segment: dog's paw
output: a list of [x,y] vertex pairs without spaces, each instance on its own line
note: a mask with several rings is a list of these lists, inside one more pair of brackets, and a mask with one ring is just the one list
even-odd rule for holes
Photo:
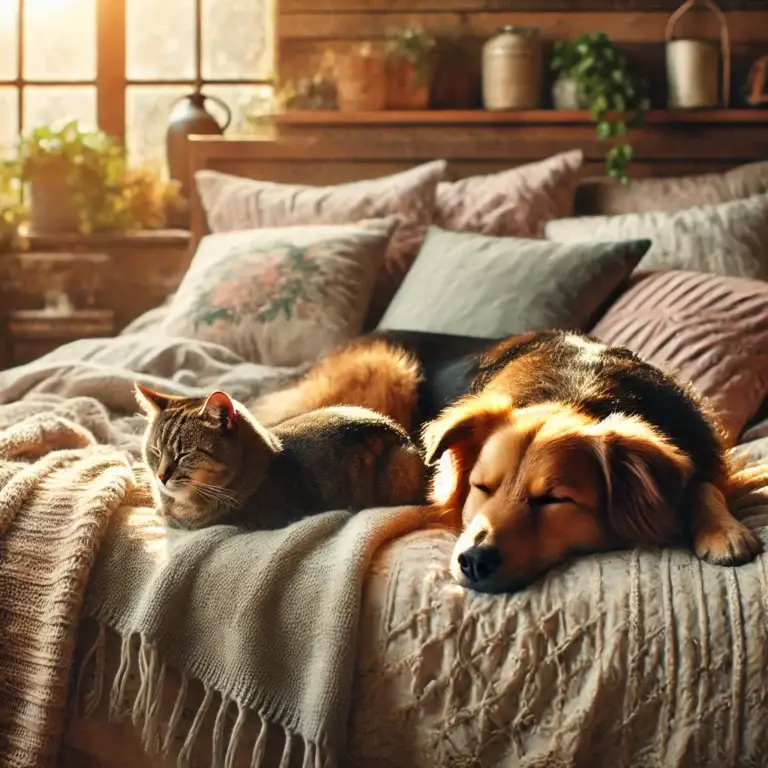
[[762,547],[759,541],[752,532],[739,522],[734,520],[720,527],[699,533],[694,543],[694,551],[697,557],[711,564],[723,566],[736,566],[751,561],[761,551]]

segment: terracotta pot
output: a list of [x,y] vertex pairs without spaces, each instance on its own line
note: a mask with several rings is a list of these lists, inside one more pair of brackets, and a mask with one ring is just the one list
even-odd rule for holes
[[337,66],[337,97],[340,110],[349,112],[362,111],[378,111],[386,109],[386,70],[384,58],[374,53],[369,54],[349,53],[340,57]]
[[72,194],[68,181],[69,166],[65,159],[48,161],[40,164],[32,170],[29,180],[30,214],[30,228],[33,234],[52,234],[77,232],[78,228],[78,217],[73,203]]
[[386,104],[388,109],[418,110],[428,108],[429,104],[431,73],[425,75],[404,58],[394,58],[387,61],[387,82]]

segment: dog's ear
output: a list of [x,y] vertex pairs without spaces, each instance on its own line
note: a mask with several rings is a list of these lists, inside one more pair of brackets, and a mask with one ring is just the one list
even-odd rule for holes
[[593,433],[605,481],[605,506],[608,525],[616,537],[624,544],[638,546],[655,546],[679,544],[686,531],[680,508],[687,486],[694,469],[691,459],[641,419],[614,414],[595,425]]
[[233,429],[237,421],[237,412],[234,403],[228,394],[222,391],[215,391],[208,396],[200,411],[200,416],[208,420],[215,426],[220,427],[226,431]]
[[510,400],[502,396],[482,395],[480,396],[467,396],[445,410],[433,421],[426,424],[422,432],[422,442],[424,446],[424,461],[429,466],[440,458],[445,451],[462,444],[482,442],[492,428],[499,423],[501,416],[510,412]]

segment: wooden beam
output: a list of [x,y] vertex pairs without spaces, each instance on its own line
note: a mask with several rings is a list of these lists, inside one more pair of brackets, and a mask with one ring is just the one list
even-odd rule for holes
[[[481,12],[466,14],[447,12],[390,13],[386,12],[309,14],[299,13],[291,14],[281,13],[278,18],[278,39],[283,41],[302,40],[373,40],[385,38],[390,30],[412,26],[420,26],[430,33],[439,36],[458,30],[468,36],[487,38],[502,24],[538,28],[542,37],[548,40],[567,39],[586,32],[604,31],[614,42],[633,43],[663,43],[669,14],[661,12],[623,12],[607,13],[574,11],[567,13],[543,12]],[[726,14],[731,40],[735,44],[746,42],[768,42],[768,10],[756,11],[733,11]],[[697,12],[681,22],[680,30],[686,34],[716,38],[719,34],[713,14]]]
[[126,0],[97,0],[97,116],[99,127],[111,135],[121,140],[125,140],[126,120],[125,88],[126,84]]
[[[456,11],[574,11],[574,0],[280,0],[280,13],[317,13],[365,11],[398,12]],[[625,11],[673,11],[681,4],[679,0],[579,0],[578,11],[620,12]],[[720,0],[719,5],[722,10],[765,10],[765,0]]]
[[[398,125],[492,125],[519,124],[548,125],[571,124],[590,124],[594,121],[587,111],[572,111],[544,109],[501,112],[473,110],[380,111],[376,112],[309,111],[291,111],[275,116],[274,121],[277,125],[307,126]],[[729,125],[744,124],[768,124],[768,109],[692,109],[688,110],[654,110],[647,113],[645,119],[646,125],[677,124],[690,124],[694,125],[713,124]]]

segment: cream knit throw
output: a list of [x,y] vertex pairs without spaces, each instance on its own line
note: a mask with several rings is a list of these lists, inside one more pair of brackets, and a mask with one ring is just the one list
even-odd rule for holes
[[[297,758],[305,768],[333,765],[343,756],[355,661],[363,582],[373,554],[386,540],[421,526],[423,508],[369,510],[355,515],[338,511],[308,519],[283,530],[255,533],[224,526],[168,538],[154,511],[144,465],[135,459],[139,436],[127,439],[96,400],[38,395],[21,402],[0,407],[0,765],[4,768],[43,768],[54,764],[63,728],[71,664],[82,610],[100,621],[102,632],[76,677],[81,679],[90,661],[104,669],[104,627],[111,627],[123,637],[122,667],[111,682],[95,676],[95,689],[86,693],[87,708],[96,707],[105,685],[111,687],[110,708],[117,715],[128,706],[148,748],[169,751],[178,733],[189,679],[199,680],[207,692],[177,757],[180,765],[187,763],[207,712],[217,703],[211,766],[232,766],[247,717],[264,726],[250,752],[252,766],[264,766],[267,742],[272,753],[275,728],[283,730],[281,766]],[[184,681],[172,712],[161,711],[166,664],[181,672]],[[127,702],[128,677],[133,671],[141,678],[137,695]]]
[[126,502],[133,488],[133,475],[123,454],[96,446],[96,436],[106,442],[112,431],[105,411],[93,400],[78,397],[63,404],[27,403],[0,407],[0,764],[5,768],[45,768],[56,763],[66,706],[70,668],[88,576],[112,512]]
[[[128,708],[148,750],[168,753],[176,740],[189,677],[202,682],[206,692],[178,755],[179,766],[188,763],[207,714],[215,706],[211,766],[233,767],[246,718],[256,718],[261,727],[259,737],[250,749],[252,767],[266,766],[267,741],[273,747],[269,724],[282,728],[282,767],[299,755],[298,765],[308,768],[337,764],[344,751],[357,648],[357,633],[364,577],[374,552],[387,540],[421,526],[423,508],[365,510],[361,513],[333,512],[307,519],[282,530],[248,533],[226,525],[175,536],[171,542],[151,509],[123,509],[116,516],[89,589],[86,612],[119,633],[123,639],[121,667],[111,684],[110,709],[113,716]],[[161,711],[166,664],[182,672],[185,678],[172,711]],[[125,701],[130,672],[139,674],[139,689],[133,701]],[[96,690],[89,707],[97,706],[100,692]],[[96,660],[103,633],[92,653]],[[102,673],[97,669],[94,674],[98,685]]]

